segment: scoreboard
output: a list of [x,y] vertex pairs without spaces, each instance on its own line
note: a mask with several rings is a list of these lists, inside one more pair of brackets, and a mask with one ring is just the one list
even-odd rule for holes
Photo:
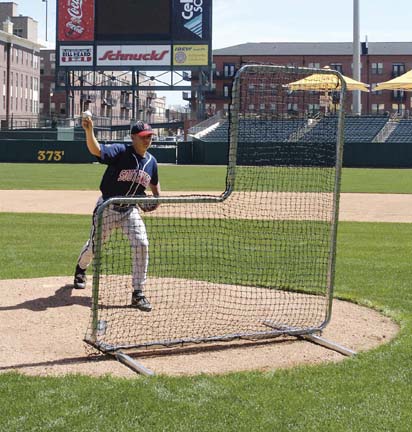
[[57,0],[56,60],[58,68],[75,69],[140,69],[146,70],[167,69],[199,69],[210,68],[211,62],[212,0]]

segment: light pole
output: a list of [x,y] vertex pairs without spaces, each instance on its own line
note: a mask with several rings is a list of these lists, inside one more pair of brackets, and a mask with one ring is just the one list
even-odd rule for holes
[[46,9],[45,22],[45,39],[47,42],[48,38],[48,30],[47,32],[48,24],[48,0],[42,0],[42,2],[45,2]]
[[[358,81],[361,81],[360,66],[360,39],[359,10],[359,0],[353,0],[353,78]],[[353,93],[353,114],[357,115],[361,115],[361,96],[359,90],[355,90]]]
[[49,114],[50,120],[51,122],[52,114],[52,107],[51,102],[52,104],[51,100],[53,96],[53,92],[50,91],[49,96]]

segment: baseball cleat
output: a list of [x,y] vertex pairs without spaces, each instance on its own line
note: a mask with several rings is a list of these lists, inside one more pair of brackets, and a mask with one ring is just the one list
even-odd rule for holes
[[152,310],[152,306],[148,300],[142,293],[141,291],[134,291],[132,295],[131,307],[136,308],[140,310],[145,312],[149,312]]
[[85,289],[86,287],[87,278],[86,274],[84,270],[77,266],[74,278],[74,288],[79,289]]

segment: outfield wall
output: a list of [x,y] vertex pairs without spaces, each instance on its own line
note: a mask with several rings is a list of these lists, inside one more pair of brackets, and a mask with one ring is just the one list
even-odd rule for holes
[[[383,168],[412,168],[412,138],[410,143],[345,143],[344,147],[343,162],[343,167]],[[227,143],[195,142],[187,142],[185,143],[179,143],[178,156],[178,164],[184,164],[227,165]],[[293,161],[296,156],[296,152],[291,150],[289,159],[284,162],[293,165]],[[296,143],[285,143],[291,146]]]
[[[40,137],[35,139],[0,139],[0,162],[41,163],[89,163],[97,160],[90,155],[85,144],[84,140],[60,141],[53,139],[44,139]],[[346,143],[344,148],[343,166],[348,167],[391,168],[412,168],[412,139],[410,143]],[[221,142],[217,143],[198,141],[191,142],[178,142],[176,146],[170,143],[154,143],[151,152],[160,163],[196,164],[201,165],[227,165],[227,158],[228,144]],[[309,144],[289,143],[280,143],[278,148],[286,146],[290,148],[289,156],[285,160],[285,164],[292,164],[296,156],[295,147]],[[261,146],[269,145],[273,147],[273,143],[265,144]]]
[[[29,139],[27,140],[2,139],[0,142],[0,162],[12,162],[29,163],[33,162],[40,163],[88,163],[95,162],[96,158],[89,153],[84,140],[74,141],[64,141]],[[175,146],[166,145],[161,148],[153,147],[150,152],[160,161],[164,163],[176,163],[176,150]]]

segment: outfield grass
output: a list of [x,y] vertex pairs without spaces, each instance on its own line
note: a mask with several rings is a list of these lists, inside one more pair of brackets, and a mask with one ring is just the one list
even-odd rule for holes
[[[0,164],[0,189],[21,190],[98,190],[105,165],[95,163],[91,164]],[[159,170],[162,189],[171,191],[178,190],[194,191],[201,190],[224,190],[226,171],[225,167],[217,167],[160,165]]]
[[[100,164],[12,164],[2,163],[0,167],[0,189],[18,189],[97,190],[105,167]],[[412,169],[362,169],[344,168],[342,175],[342,192],[387,193],[412,193]],[[161,181],[162,189],[166,191],[199,191],[203,190],[218,191],[223,191],[225,187],[226,173],[226,167],[220,166],[188,166],[160,165],[159,170]]]
[[[272,268],[278,269],[278,279],[284,282],[281,288],[313,293],[324,293],[329,252],[328,246],[330,231],[327,223],[320,221],[277,221],[272,224],[274,231],[271,237],[267,235],[267,221],[243,220],[218,221],[211,219],[176,219],[148,217],[146,223],[151,248],[150,261],[155,264],[149,267],[149,276],[207,280],[213,277],[213,282],[246,285],[252,280],[259,286],[272,286]],[[12,214],[0,213],[0,244],[2,252],[0,256],[0,279],[50,276],[73,273],[77,255],[88,236],[91,217],[39,214]],[[102,272],[116,272],[113,263],[119,250],[127,250],[124,236],[115,231],[102,250],[102,265],[108,260],[110,269],[102,268]],[[237,237],[229,244],[237,246],[230,254],[227,249],[228,239],[222,244],[222,236],[226,237],[235,232]],[[282,253],[276,248],[271,247],[279,236],[289,239],[281,243]],[[123,269],[132,268],[129,255],[120,263]],[[37,256],[40,252],[43,258],[39,263]],[[306,241],[302,240],[305,235],[311,236]],[[47,238],[47,248],[43,247]]]
[[[0,431],[36,431],[247,431],[409,431],[412,420],[412,369],[410,365],[412,354],[412,302],[410,252],[411,224],[366,223],[345,223],[339,225],[336,296],[376,307],[396,319],[402,326],[401,334],[395,341],[337,364],[250,373],[236,373],[223,376],[204,376],[173,378],[161,376],[150,378],[138,376],[131,380],[106,377],[100,379],[77,376],[58,378],[27,377],[9,372],[0,376],[0,396],[1,404]],[[32,277],[71,274],[79,249],[88,233],[89,217],[81,216],[0,214],[1,278]],[[40,227],[38,232],[32,228],[36,225]]]
[[412,193],[412,169],[372,169],[350,168],[343,168],[342,177],[342,192],[365,193],[397,193],[408,194]]

